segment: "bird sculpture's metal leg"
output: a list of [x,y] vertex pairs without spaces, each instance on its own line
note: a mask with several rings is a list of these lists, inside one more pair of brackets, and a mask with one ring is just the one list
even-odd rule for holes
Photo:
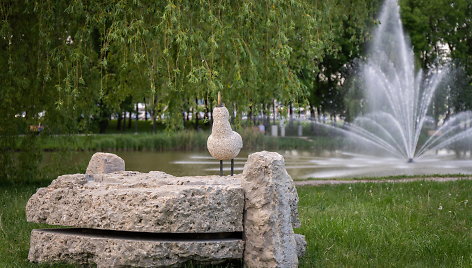
[[223,176],[223,160],[220,160],[220,176]]
[[234,159],[231,159],[231,176],[235,175],[234,174]]

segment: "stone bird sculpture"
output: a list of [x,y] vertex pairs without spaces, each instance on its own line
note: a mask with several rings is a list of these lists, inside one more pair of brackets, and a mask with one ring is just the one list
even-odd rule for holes
[[211,135],[208,138],[207,143],[207,147],[209,152],[213,158],[220,160],[220,175],[223,175],[223,160],[231,160],[231,175],[235,174],[234,173],[234,159],[239,153],[243,145],[241,136],[237,132],[233,131],[229,122],[229,113],[227,109],[221,102],[221,96],[218,92],[218,106],[214,108],[213,113],[213,123]]

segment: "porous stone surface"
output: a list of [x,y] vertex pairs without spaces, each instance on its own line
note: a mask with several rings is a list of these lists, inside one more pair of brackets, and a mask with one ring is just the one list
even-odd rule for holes
[[28,259],[33,262],[66,262],[84,265],[95,264],[99,267],[167,267],[179,266],[190,260],[202,263],[214,264],[233,259],[241,259],[245,243],[240,239],[221,239],[196,241],[192,240],[169,240],[134,238],[123,238],[100,235],[92,235],[74,234],[57,230],[33,230],[31,234],[31,241]]
[[242,186],[245,192],[244,235],[245,243],[244,262],[247,267],[298,267],[298,254],[303,254],[306,243],[303,236],[295,235],[292,228],[299,226],[297,209],[298,197],[293,181],[286,171],[283,157],[279,153],[265,152],[258,152],[250,155],[243,171]]
[[226,107],[215,107],[213,111],[213,121],[212,132],[207,141],[207,147],[209,152],[215,159],[222,160],[227,160],[234,159],[239,153],[243,145],[241,136],[236,132],[232,130],[229,121],[229,113]]
[[295,234],[295,238],[297,247],[296,246],[297,255],[299,258],[304,256],[306,252],[306,249],[307,243],[304,235],[299,234]]
[[80,174],[60,176],[47,187],[39,189],[29,200],[26,207],[27,221],[32,222],[74,227],[143,232],[200,233],[211,232],[243,232],[243,221],[244,193],[240,183],[240,176],[226,177],[215,176],[195,177],[175,177],[162,172],[143,173],[122,171],[113,173],[88,175]]
[[86,170],[86,174],[99,174],[116,172],[125,170],[125,163],[123,159],[118,156],[114,154],[108,153],[96,152],[91,158],[89,162],[88,166]]
[[143,173],[126,171],[108,172],[105,168],[100,171],[60,176],[47,187],[39,189],[27,202],[26,213],[27,221],[83,228],[92,228],[83,233],[72,230],[32,230],[29,260],[36,262],[68,262],[87,265],[95,263],[100,267],[161,267],[178,266],[190,260],[200,263],[218,263],[226,260],[243,258],[245,267],[298,267],[298,258],[305,254],[306,244],[304,236],[293,233],[293,228],[301,226],[298,217],[298,196],[293,181],[286,171],[283,157],[277,153],[261,152],[249,156],[242,175],[223,177],[219,176],[175,177],[162,172]]

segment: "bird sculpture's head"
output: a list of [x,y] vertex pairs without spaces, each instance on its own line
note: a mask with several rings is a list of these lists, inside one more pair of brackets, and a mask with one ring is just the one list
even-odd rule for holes
[[216,121],[224,120],[228,121],[229,119],[229,114],[228,110],[224,107],[216,107],[213,112],[213,119]]

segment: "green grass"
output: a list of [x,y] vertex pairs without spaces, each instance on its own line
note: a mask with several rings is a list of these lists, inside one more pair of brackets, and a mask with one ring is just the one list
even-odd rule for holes
[[299,209],[303,226],[297,231],[307,236],[309,250],[300,267],[472,267],[472,181],[442,182],[418,182],[395,184],[390,183],[380,184],[359,184],[332,186],[298,187],[300,199]]
[[35,192],[37,187],[45,186],[50,183],[37,182],[32,184],[10,185],[0,185],[0,267],[8,268],[13,267],[23,268],[30,267],[75,267],[62,264],[50,265],[41,265],[29,263],[27,259],[29,247],[29,239],[31,230],[37,228],[43,228],[47,226],[43,224],[26,223],[25,206],[27,201],[31,195]]
[[[359,184],[315,187],[305,186],[297,188],[300,198],[299,208],[302,226],[297,232],[306,235],[308,246],[307,254],[301,261],[300,267],[472,267],[472,180],[442,183],[432,182],[417,182],[397,184],[388,183],[382,184]],[[46,186],[49,181],[38,181],[28,184],[0,184],[0,267],[52,267],[47,265],[30,264],[27,260],[30,233],[32,228],[44,228],[45,225],[26,223],[25,218],[25,203],[38,187]],[[54,267],[68,267],[65,265],[58,265]]]

